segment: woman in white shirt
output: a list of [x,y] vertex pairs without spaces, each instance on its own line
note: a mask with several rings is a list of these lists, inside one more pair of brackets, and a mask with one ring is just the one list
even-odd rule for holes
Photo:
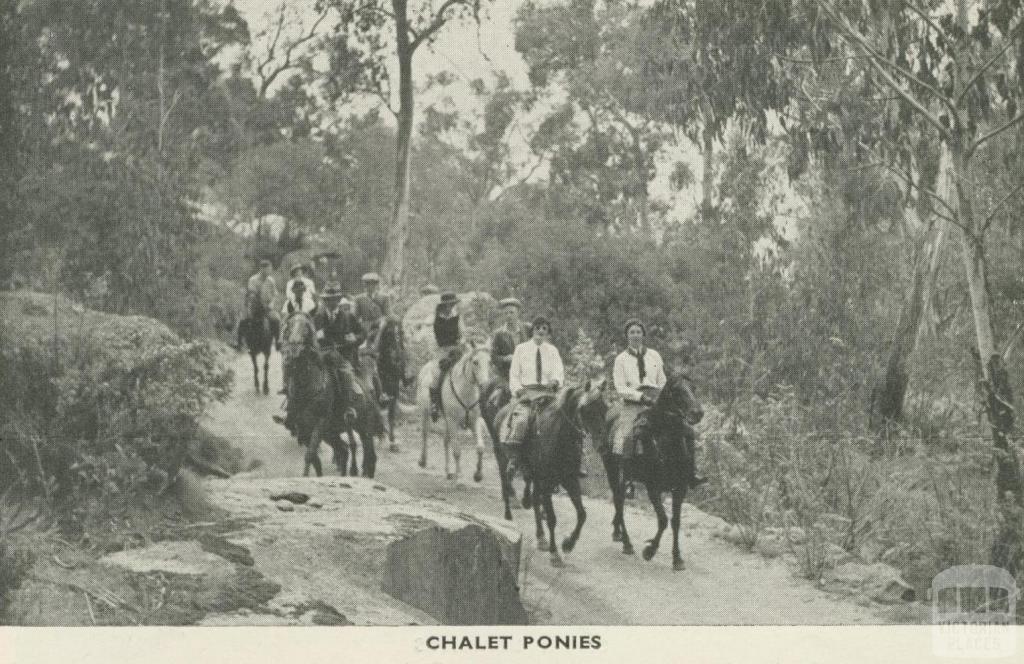
[[637,416],[652,404],[659,391],[664,387],[666,380],[663,361],[659,353],[645,346],[646,327],[642,322],[636,319],[632,319],[626,323],[624,330],[628,348],[616,357],[613,373],[614,386],[622,401],[613,439],[613,453],[629,457],[633,456],[635,449],[631,434]]

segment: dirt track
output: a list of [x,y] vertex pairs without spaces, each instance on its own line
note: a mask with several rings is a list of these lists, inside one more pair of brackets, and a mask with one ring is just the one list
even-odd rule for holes
[[[687,567],[682,573],[671,570],[671,542],[668,531],[657,556],[648,563],[639,556],[625,556],[610,538],[612,509],[606,500],[586,499],[588,520],[575,551],[564,556],[566,567],[557,570],[534,545],[532,512],[516,509],[513,518],[525,536],[520,584],[522,598],[534,622],[545,624],[679,624],[696,625],[735,624],[877,624],[886,622],[879,611],[826,593],[794,575],[784,562],[744,552],[722,540],[710,538],[709,517],[692,508],[684,512],[683,554]],[[389,452],[386,444],[379,445],[377,479],[415,496],[448,502],[467,512],[500,515],[502,510],[495,462],[489,451],[484,459],[484,480],[478,484],[470,479],[475,456],[470,440],[463,441],[463,479],[458,484],[444,478],[443,449],[439,437],[432,436],[427,469],[418,468],[419,432],[417,421],[406,421],[398,431],[400,451]],[[302,474],[302,454],[294,439],[270,419],[280,406],[282,397],[275,395],[281,384],[279,355],[271,363],[271,396],[256,395],[252,386],[252,369],[247,355],[238,355],[230,361],[236,374],[236,388],[231,399],[210,412],[209,428],[264,464],[256,473],[269,477],[286,477]],[[656,530],[652,514],[627,506],[627,520],[636,548]],[[565,496],[556,496],[560,538],[570,531],[575,512]],[[326,446],[320,451],[327,469],[333,469]]]

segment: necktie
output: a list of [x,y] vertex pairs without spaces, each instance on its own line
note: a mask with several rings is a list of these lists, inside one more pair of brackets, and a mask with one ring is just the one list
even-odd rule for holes
[[536,368],[536,382],[538,385],[542,384],[542,365],[541,348],[542,347],[538,346],[536,354],[536,358],[535,362]]
[[642,385],[646,375],[645,364],[644,359],[645,353],[642,349],[633,353],[637,360],[638,372],[640,384]]

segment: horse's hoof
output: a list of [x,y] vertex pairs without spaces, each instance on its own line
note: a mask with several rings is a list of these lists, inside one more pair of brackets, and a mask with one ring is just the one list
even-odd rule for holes
[[565,567],[565,563],[563,559],[556,554],[551,556],[551,566],[557,568],[561,568]]
[[685,570],[685,562],[681,559],[675,559],[673,562],[673,571],[681,571]]
[[455,475],[454,473],[450,473],[450,472],[446,474],[446,479],[449,480],[454,480],[456,476]]
[[524,496],[521,501],[522,508],[527,510],[532,507],[532,502],[530,496]]
[[397,453],[400,452],[400,447],[396,444],[392,443],[389,447],[389,452],[393,453]]
[[483,478],[483,475],[481,471],[476,471],[473,476],[474,481],[477,482],[481,482]]
[[623,546],[622,553],[625,555],[635,555],[635,551],[633,547],[630,543],[625,543]]
[[645,561],[650,561],[654,556],[657,550],[653,545],[648,545],[644,547],[642,555]]
[[547,541],[543,538],[539,538],[536,544],[538,551],[548,551],[549,547]]
[[623,538],[622,539],[622,535],[621,531],[615,530],[614,530],[612,534],[612,541],[615,542],[621,542]]
[[421,458],[418,462],[419,467],[424,468],[426,468],[427,464],[426,460],[425,458]]
[[563,539],[562,548],[563,552],[567,553],[571,552],[574,548],[576,543],[575,541],[568,537],[564,541]]
[[509,521],[513,521],[513,517],[511,512],[510,510],[506,510],[504,518]]

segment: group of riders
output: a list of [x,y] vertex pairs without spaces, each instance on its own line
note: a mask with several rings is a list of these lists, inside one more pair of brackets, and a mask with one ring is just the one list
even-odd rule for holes
[[[551,341],[553,326],[549,318],[539,314],[528,324],[522,317],[523,304],[515,297],[500,300],[501,322],[491,335],[491,358],[499,379],[513,401],[499,434],[510,463],[509,475],[521,470],[525,476],[530,471],[523,466],[536,420],[567,380],[559,351]],[[318,298],[311,265],[295,264],[291,267],[280,314],[284,318],[301,314],[312,318],[319,347],[331,359],[342,404],[352,404],[359,388],[354,373],[361,365],[360,348],[372,357],[379,343],[382,323],[393,316],[390,298],[380,290],[380,276],[373,272],[362,275],[365,291],[353,299],[347,298],[337,280],[328,282]],[[630,319],[623,327],[626,348],[615,358],[612,381],[619,403],[610,438],[611,452],[627,459],[653,443],[651,425],[647,413],[668,380],[661,354],[646,345],[647,329],[642,320]],[[431,416],[436,422],[443,409],[441,391],[445,375],[466,351],[468,339],[459,309],[459,297],[453,292],[443,292],[435,311],[433,330],[438,350],[438,368],[430,386]],[[278,295],[269,261],[262,261],[258,272],[247,283],[247,305],[260,304],[272,319],[280,321],[274,308]],[[693,435],[686,437],[690,487],[706,481],[697,475]],[[382,408],[398,395],[385,395],[375,375],[374,387]],[[284,394],[289,392],[288,362],[284,362]],[[428,285],[421,293],[437,293],[437,289]],[[288,419],[274,418],[290,427]],[[579,475],[586,475],[581,463]]]

